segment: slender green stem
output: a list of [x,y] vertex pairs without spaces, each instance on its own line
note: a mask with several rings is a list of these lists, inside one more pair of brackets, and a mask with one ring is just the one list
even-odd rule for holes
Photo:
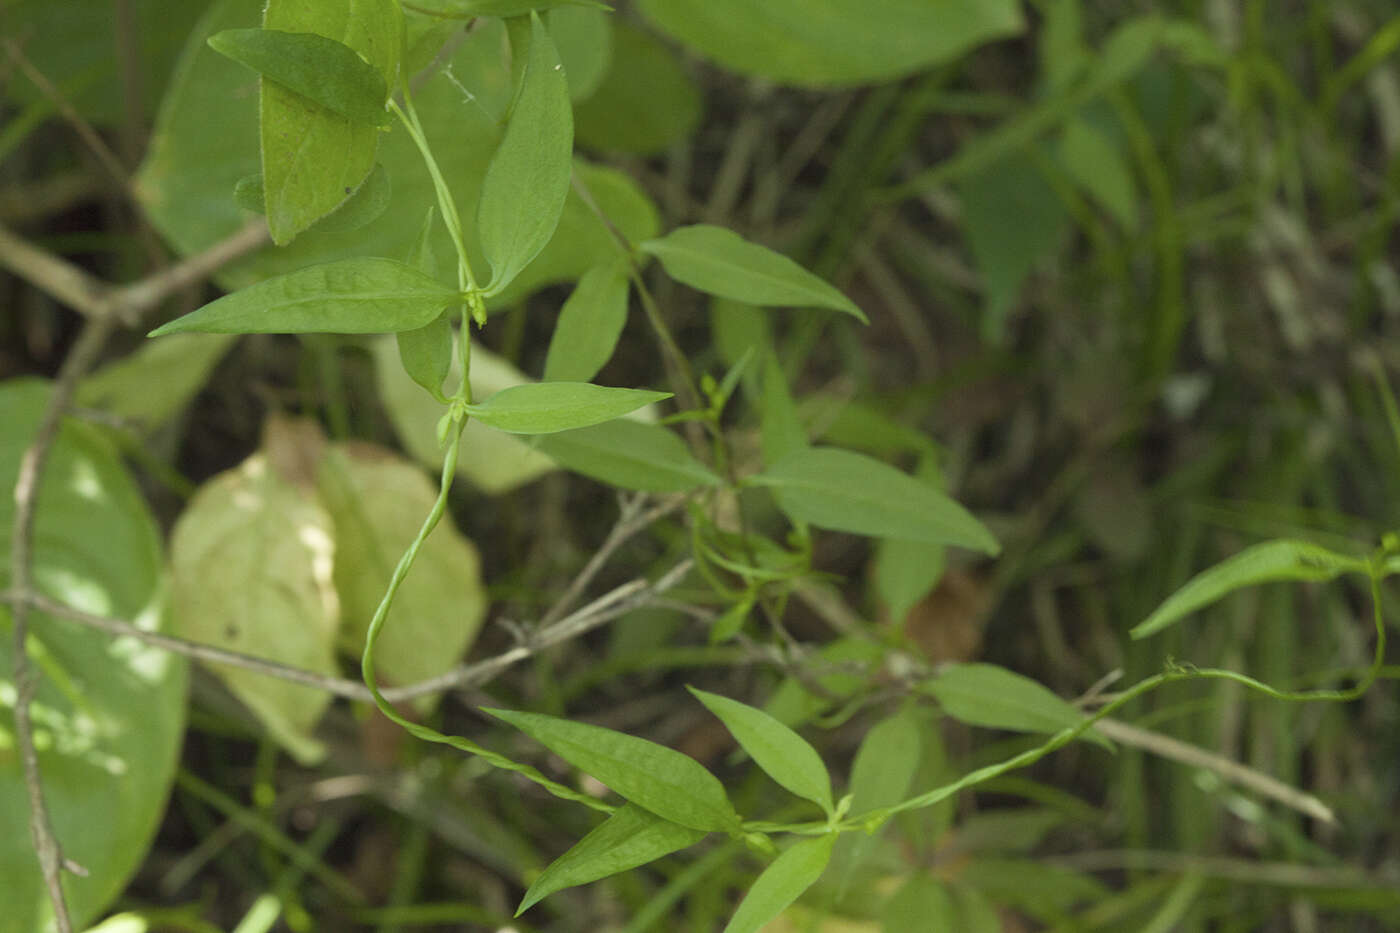
[[520,774],[556,796],[607,813],[612,813],[615,807],[547,778],[534,767],[519,763],[462,737],[448,735],[404,717],[384,698],[376,683],[374,649],[394,599],[424,543],[445,512],[456,465],[459,447],[458,440],[466,419],[463,414],[454,414],[449,431],[438,496],[418,533],[398,562],[368,628],[362,660],[362,677],[380,711],[388,718],[419,739],[449,746],[480,757],[495,767]]

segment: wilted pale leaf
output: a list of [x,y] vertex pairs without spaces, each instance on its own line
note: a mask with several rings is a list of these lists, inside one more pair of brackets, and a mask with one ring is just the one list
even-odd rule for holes
[[[331,518],[314,500],[275,472],[264,454],[256,454],[236,468],[214,477],[197,492],[174,527],[171,542],[174,628],[181,636],[329,675],[335,673],[334,647],[340,609],[332,581],[333,545]],[[231,690],[299,761],[314,761],[323,751],[310,734],[331,698],[328,693],[241,669],[211,665]]]
[[[366,443],[334,444],[321,464],[318,483],[322,501],[333,521],[336,547],[334,578],[344,618],[339,641],[344,651],[357,657],[362,651],[369,624],[400,556],[416,536],[438,493],[434,484],[420,467],[384,449]],[[376,666],[386,683],[406,684],[444,673],[458,662],[480,627],[487,605],[476,547],[444,517],[423,545],[410,572],[398,592],[376,646]]]

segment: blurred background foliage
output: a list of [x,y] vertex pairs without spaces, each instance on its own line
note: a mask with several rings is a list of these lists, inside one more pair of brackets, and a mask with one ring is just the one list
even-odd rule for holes
[[[490,683],[490,703],[576,716],[681,748],[719,771],[748,812],[774,791],[678,687],[688,681],[782,712],[847,776],[862,740],[915,743],[909,786],[928,787],[1027,745],[907,707],[884,662],[898,649],[932,662],[990,660],[1078,698],[1114,670],[1129,684],[1174,660],[1230,667],[1282,686],[1334,682],[1369,662],[1369,595],[1350,584],[1252,589],[1143,644],[1126,633],[1194,572],[1262,538],[1289,536],[1365,554],[1398,514],[1400,458],[1374,378],[1400,369],[1400,16],[1387,0],[1160,0],[1153,2],[966,0],[636,0],[611,13],[563,6],[548,14],[575,93],[579,170],[602,209],[634,239],[689,222],[720,223],[787,253],[843,288],[871,317],[868,329],[704,300],[655,277],[657,301],[698,370],[719,377],[752,346],[774,349],[810,435],[873,453],[942,485],[995,528],[1006,550],[995,562],[929,552],[917,561],[839,534],[819,536],[816,565],[845,581],[792,602],[785,620],[821,697],[767,661],[763,635],[710,647],[703,584],[674,592],[678,609],[642,611]],[[1214,771],[1131,747],[1072,746],[1030,770],[899,821],[776,923],[775,930],[1385,930],[1400,927],[1400,703],[1390,678],[1354,704],[1294,706],[1255,699],[1228,682],[1175,685],[1130,707],[1133,725],[1232,759],[1322,799],[1337,815],[1329,824],[1222,781]],[[493,929],[505,924],[525,880],[589,829],[592,818],[336,703],[321,729],[330,757],[314,768],[290,762],[207,673],[196,676],[181,775],[156,843],[122,902],[154,929],[227,929],[269,896],[287,929]],[[0,223],[116,282],[219,240],[245,221],[229,191],[257,167],[255,82],[202,45],[205,34],[258,21],[256,0],[11,0],[0,12]],[[332,434],[421,451],[423,397],[392,390],[379,347],[363,339],[209,338],[172,352],[123,336],[84,398],[135,464],[149,499],[168,526],[194,486],[252,453],[270,411],[316,416]],[[457,525],[477,543],[496,618],[532,618],[598,545],[616,510],[600,486],[522,461],[520,451],[481,453],[452,502]],[[499,23],[444,21],[418,12],[471,5],[437,0],[409,7],[412,62],[426,68],[418,103],[456,187],[478,186],[510,92]],[[518,930],[715,929],[760,862],[722,842],[598,884],[559,893],[513,924]],[[607,253],[606,231],[572,198],[557,238],[499,303],[482,339],[511,380],[540,375],[563,288]],[[401,132],[381,146],[394,194],[385,215],[357,231],[320,230],[222,271],[222,288],[349,252],[401,256],[417,236],[428,183]],[[0,376],[55,373],[76,330],[76,317],[14,277],[0,280]],[[660,356],[637,314],[599,382],[663,385]],[[626,546],[604,582],[662,567],[689,546],[678,523]],[[519,740],[454,699],[432,714],[439,724],[508,748]],[[131,174],[117,182],[72,129],[78,118],[96,128]],[[760,386],[750,384],[728,422],[756,450]],[[509,633],[488,623],[479,650],[508,647]]]

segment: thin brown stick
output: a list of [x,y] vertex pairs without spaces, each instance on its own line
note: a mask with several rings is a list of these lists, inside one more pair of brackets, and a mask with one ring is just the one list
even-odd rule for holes
[[[33,546],[39,489],[45,465],[58,433],[61,416],[71,398],[79,378],[96,359],[117,321],[113,317],[99,318],[84,329],[63,364],[33,440],[21,457],[14,489],[15,515],[11,530],[10,579],[20,593],[32,588]],[[61,884],[65,861],[60,844],[53,831],[43,792],[41,770],[33,738],[30,707],[38,688],[38,676],[30,664],[28,651],[29,605],[21,603],[12,607],[13,670],[16,693],[14,708],[15,733],[28,796],[30,834],[53,909],[58,933],[69,933],[73,930]]]
[[[616,588],[551,625],[540,628],[529,641],[490,658],[455,668],[445,674],[412,684],[380,690],[387,700],[397,703],[428,694],[480,686],[512,666],[545,649],[580,636],[617,617],[647,605],[678,584],[693,565],[686,559],[653,583],[639,578]],[[85,612],[33,591],[16,589],[0,594],[0,600],[14,607],[34,610],[116,636],[130,637],[163,649],[208,663],[223,664],[322,690],[358,702],[373,703],[373,697],[361,681],[329,676],[227,649],[143,629],[126,621]]]
[[173,293],[204,279],[230,262],[266,244],[269,238],[263,220],[255,220],[206,250],[131,284],[120,286],[108,285],[71,263],[34,246],[0,224],[0,265],[87,317],[95,319],[112,316],[131,326]]

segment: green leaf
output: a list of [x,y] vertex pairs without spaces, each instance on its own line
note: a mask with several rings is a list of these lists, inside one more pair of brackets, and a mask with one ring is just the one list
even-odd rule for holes
[[[354,120],[274,81],[262,81],[260,99],[261,156],[267,223],[274,242],[281,245],[289,242],[352,195],[373,168],[380,132],[373,123]],[[387,87],[396,83],[403,38],[403,15],[395,0],[364,0],[351,4],[311,4],[295,0],[269,0],[264,15],[263,30],[290,33],[313,33],[347,46],[383,78]]]
[[779,855],[758,877],[724,929],[723,933],[755,933],[777,916],[818,880],[829,862],[836,836],[832,833],[798,842]]
[[[244,68],[211,50],[203,39],[213,31],[257,25],[258,5],[245,0],[216,0],[191,37],[183,64],[166,95],[136,187],[145,212],[180,256],[196,255],[247,224],[248,216],[228,195],[239,178],[259,172],[257,80]],[[436,145],[436,158],[468,228],[476,210],[482,178],[500,136],[497,117],[480,107],[464,105],[462,92],[447,76],[447,70],[480,101],[500,96],[502,114],[510,98],[509,71],[502,62],[505,28],[497,19],[472,29],[443,65],[414,90],[415,106],[433,140],[451,140],[451,145]],[[426,205],[435,202],[434,186],[408,133],[381,133],[376,157],[393,181],[393,197],[383,216],[362,230],[346,234],[308,230],[285,248],[264,250],[219,269],[215,279],[226,292],[317,263],[361,256],[403,257],[418,239]],[[575,281],[591,267],[611,261],[619,252],[605,224],[571,191],[554,238],[506,291],[490,300],[493,308],[508,307],[544,285]],[[658,233],[657,211],[637,184],[622,172],[577,161],[573,168],[600,208],[629,240],[636,241]],[[433,246],[438,256],[455,255],[444,225],[433,231]],[[485,262],[470,228],[466,245],[474,265]]]
[[[338,640],[341,650],[355,658],[361,654],[369,625],[400,556],[416,538],[423,519],[437,499],[437,486],[420,468],[387,450],[367,443],[333,444],[322,460],[316,478],[321,501],[333,522],[335,546],[334,583],[340,598],[343,619]],[[412,572],[403,580],[376,646],[376,667],[386,682],[406,685],[442,674],[455,666],[473,641],[485,616],[488,603],[477,548],[444,517],[420,548]]]
[[903,800],[918,769],[923,753],[923,731],[927,726],[917,706],[909,705],[899,712],[877,723],[867,732],[858,749],[852,765],[850,791],[853,797],[852,813],[858,815],[867,811],[893,805]]
[[780,363],[775,353],[770,349],[763,366],[763,400],[761,414],[761,445],[764,464],[771,466],[779,462],[787,455],[808,446],[808,438],[799,416]]
[[544,372],[545,381],[590,381],[606,363],[613,353],[627,318],[629,288],[626,260],[617,260],[607,265],[594,267],[583,276],[560,311],[549,346]]
[[681,283],[713,295],[762,306],[812,306],[842,311],[868,323],[864,313],[842,293],[782,254],[746,240],[727,228],[699,224],[675,229],[664,237],[645,241],[638,248],[657,257],[670,277]]
[[[39,690],[31,711],[45,798],[54,830],[67,856],[89,869],[86,877],[66,876],[63,883],[76,927],[85,928],[123,890],[146,855],[161,820],[180,753],[187,699],[187,667],[182,657],[41,613],[31,613],[28,641]],[[114,448],[90,425],[73,418],[63,418],[39,488],[33,551],[33,586],[44,595],[79,610],[126,620],[147,632],[168,628],[161,596],[164,578],[160,533],[145,501]],[[0,602],[0,762],[0,862],[3,867],[0,933],[32,933],[53,928],[48,899],[27,829],[29,799],[13,737],[13,643],[11,608]],[[0,523],[0,590],[10,589],[10,529],[14,522],[14,490],[21,457],[33,440],[52,392],[47,383],[25,378],[0,383]]]
[[1069,218],[1060,198],[1049,185],[1030,154],[1020,151],[991,165],[962,184],[963,226],[983,287],[983,335],[998,341],[1004,332],[1006,319],[1027,276],[1060,242]]
[[704,486],[720,486],[721,479],[692,456],[685,444],[674,432],[658,426],[627,419],[617,419],[591,427],[548,435],[539,439],[537,448],[565,468],[618,487],[650,492],[680,492]]
[[[171,536],[172,618],[177,635],[330,676],[338,674],[333,650],[340,619],[339,604],[332,579],[334,547],[332,519],[317,502],[308,475],[300,487],[274,469],[267,453],[261,452],[203,485],[178,518]],[[332,698],[325,691],[269,677],[247,670],[210,664],[210,668],[252,712],[273,737],[304,764],[317,761],[325,749],[310,734]]]
[[389,91],[384,74],[342,42],[310,32],[291,32],[265,28],[226,30],[209,37],[208,43],[213,49],[286,88],[353,122],[382,126],[390,122],[385,106]]
[[880,917],[883,929],[891,931],[920,929],[957,931],[963,933],[961,910],[947,886],[929,874],[915,873],[881,906]]
[[657,155],[694,133],[702,114],[702,99],[699,89],[674,51],[651,35],[622,20],[614,26],[611,64],[593,95],[575,107],[576,137],[581,144],[596,149],[642,155]]
[[1344,573],[1369,573],[1366,561],[1337,553],[1302,540],[1282,539],[1254,545],[1195,576],[1163,602],[1148,618],[1131,630],[1131,637],[1138,639],[1154,634],[1237,589],[1275,581],[1329,581]]
[[773,488],[780,507],[792,518],[824,528],[867,535],[960,546],[996,555],[1000,546],[982,524],[958,504],[926,484],[878,460],[851,451],[822,447],[796,449],[764,472],[748,477],[747,482]]
[[483,403],[466,406],[466,410],[474,418],[495,429],[518,434],[544,434],[590,426],[620,417],[646,405],[671,397],[671,393],[635,389],[607,387],[575,382],[552,382],[516,386],[497,393]]
[[219,299],[150,332],[149,337],[181,332],[238,333],[384,333],[415,329],[429,324],[447,305],[460,301],[459,293],[406,264],[384,258],[360,258],[313,266],[259,283]]
[[576,767],[598,779],[617,794],[663,818],[695,830],[734,832],[741,823],[718,779],[695,760],[670,748],[605,728],[540,714],[488,708],[484,711],[518,728]]
[[493,272],[488,292],[499,293],[540,253],[556,231],[569,191],[572,155],[572,111],[568,83],[553,42],[537,14],[530,13],[528,51],[513,43],[516,53],[525,55],[525,65],[519,90],[503,138],[491,160],[483,182],[477,220],[482,247]]
[[608,9],[607,5],[597,0],[414,0],[414,7],[434,15],[465,18],[484,17],[496,17],[505,18],[526,15],[534,11],[542,11],[560,7],[575,6]]
[[708,644],[713,645],[721,644],[735,637],[741,630],[752,610],[756,600],[753,592],[748,594],[713,621],[708,634]]
[[999,666],[981,663],[947,665],[938,676],[924,684],[924,688],[936,698],[945,713],[962,722],[977,726],[1022,732],[1051,733],[1080,725],[1085,717],[1081,711],[1035,681]]
[[401,362],[408,375],[440,402],[447,401],[441,387],[452,366],[454,351],[454,333],[447,314],[441,314],[429,324],[413,330],[400,331],[395,334]]
[[882,83],[955,59],[980,44],[1019,33],[1025,28],[1020,3],[1010,0],[882,0],[877,4],[856,0],[641,0],[638,7],[656,26],[729,69],[783,83],[816,86]]
[[107,412],[136,423],[142,432],[152,432],[174,418],[203,388],[211,372],[237,340],[229,335],[184,334],[142,344],[132,353],[103,367],[80,383],[77,398],[82,406]]
[[[370,349],[375,362],[377,393],[404,449],[423,466],[434,471],[441,469],[443,450],[437,439],[437,428],[444,411],[442,404],[428,396],[405,372],[393,337],[374,338]],[[519,437],[494,430],[475,420],[468,420],[458,441],[457,474],[490,495],[505,493],[556,469],[554,463]],[[482,396],[529,381],[525,375],[481,346],[472,347],[471,385],[474,396]],[[458,385],[461,375],[460,360],[454,359],[447,375],[448,385]]]
[[664,819],[632,802],[619,809],[545,869],[528,888],[516,912],[516,917],[550,894],[565,888],[588,883],[639,866],[696,843],[707,834],[704,830],[693,829]]
[[[872,586],[878,598],[888,610],[891,625],[902,626],[910,610],[930,593],[942,577],[946,566],[946,552],[943,546],[895,538],[884,538],[877,543],[870,577]],[[915,475],[932,488],[941,490],[943,485],[935,457],[929,453],[921,459]]]
[[791,729],[761,710],[729,698],[688,687],[691,693],[719,719],[744,749],[765,772],[779,784],[794,794],[816,803],[830,815],[834,810],[830,777],[820,756],[808,742]]
[[[348,232],[358,230],[370,224],[386,211],[390,202],[392,190],[388,175],[381,164],[377,163],[356,191],[330,213],[317,220],[310,229],[318,233]],[[240,179],[234,186],[233,199],[240,208],[258,214],[265,214],[265,194],[262,177],[259,173]]]
[[607,70],[612,57],[613,43],[613,26],[611,12],[600,5],[575,4],[553,6],[545,15],[546,27],[557,48],[569,85],[571,98],[576,103],[588,98],[595,93]]
[[1060,139],[1057,153],[1061,164],[1087,196],[1099,202],[1125,230],[1135,229],[1138,217],[1138,193],[1130,170],[1122,154],[1107,135],[1084,119],[1074,119],[1067,124]]

